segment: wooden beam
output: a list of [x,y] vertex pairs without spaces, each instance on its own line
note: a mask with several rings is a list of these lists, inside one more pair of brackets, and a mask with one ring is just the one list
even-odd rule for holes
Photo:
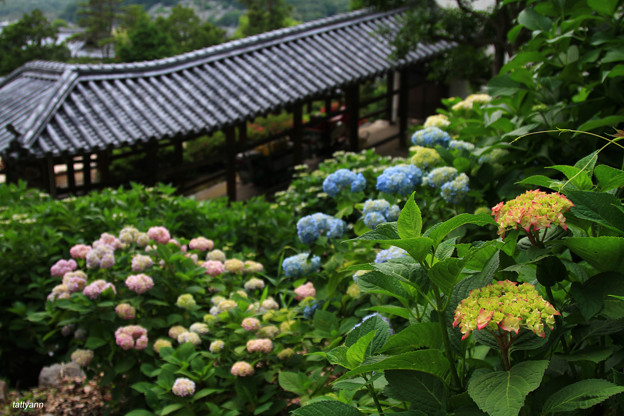
[[405,68],[400,71],[400,80],[399,103],[398,109],[399,125],[399,143],[402,148],[407,148],[408,113],[409,99],[409,71]]
[[225,145],[226,157],[226,182],[228,199],[230,203],[236,200],[237,196],[236,181],[236,152],[237,148],[236,143],[236,132],[234,126],[227,126],[225,130],[226,141]]
[[359,149],[359,100],[360,96],[359,89],[360,86],[358,82],[357,84],[346,87],[345,92],[345,96],[347,111],[347,127],[349,142],[349,147],[351,151],[357,152]]
[[293,107],[293,123],[292,138],[294,145],[294,163],[297,165],[302,163],[303,159],[302,146],[303,128],[302,121],[303,111],[303,107],[302,103],[295,103]]

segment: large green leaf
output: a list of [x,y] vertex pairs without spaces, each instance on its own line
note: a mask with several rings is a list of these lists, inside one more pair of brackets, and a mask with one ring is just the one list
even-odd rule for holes
[[599,13],[605,15],[609,17],[612,17],[619,2],[618,0],[587,0],[587,4],[594,10]]
[[414,199],[415,193],[412,193],[401,212],[397,222],[397,230],[399,235],[402,239],[419,237],[422,229],[422,218],[420,210]]
[[552,21],[547,17],[537,12],[532,8],[527,8],[521,12],[518,16],[518,23],[522,25],[528,29],[533,31],[537,30],[544,31],[549,31],[552,26]]
[[430,237],[433,241],[433,246],[437,247],[444,238],[452,231],[463,225],[469,224],[473,224],[481,226],[491,224],[496,226],[496,223],[491,215],[485,214],[470,214],[462,213],[440,224],[439,224],[428,230],[422,235]]
[[593,188],[593,184],[587,172],[578,167],[566,165],[556,165],[548,167],[550,168],[555,169],[563,173],[571,184],[572,184],[577,188],[583,190],[588,190]]
[[385,358],[378,356],[375,360],[365,361],[362,365],[347,372],[341,378],[349,377],[374,371],[395,370],[412,370],[424,372],[435,376],[443,380],[451,365],[440,350],[434,349],[421,350],[408,352]]
[[390,336],[388,340],[380,352],[403,350],[403,349],[414,350],[422,348],[437,348],[441,346],[443,340],[439,324],[432,322],[423,322],[413,324],[396,334]]
[[369,347],[375,335],[376,331],[372,330],[367,334],[361,337],[353,344],[348,348],[346,355],[348,361],[351,367],[352,368],[356,367],[362,363],[366,357],[371,356]]
[[610,127],[615,126],[624,121],[624,116],[613,115],[609,116],[603,118],[590,120],[582,124],[577,130],[584,131],[588,131],[607,126]]
[[[390,336],[390,328],[388,323],[377,315],[373,315],[356,326],[347,336],[345,340],[345,346],[350,347],[357,343],[363,337],[367,336],[372,331],[374,331],[374,336],[371,341],[367,341],[366,346],[370,344],[367,355],[371,355],[374,354],[382,348]],[[347,350],[347,359],[349,360],[349,353]]]
[[300,395],[305,394],[308,387],[310,383],[308,378],[305,374],[297,372],[280,371],[278,377],[278,381],[281,388],[287,391],[293,392]]
[[517,416],[521,409],[528,394],[539,387],[545,371],[548,366],[548,361],[542,360],[540,361],[524,361],[514,366],[508,371],[504,371],[476,374],[470,379],[468,386],[468,392],[470,396],[480,408],[491,416]]
[[605,165],[599,165],[595,167],[594,174],[597,180],[601,190],[605,192],[614,189],[624,186],[624,171]]
[[603,236],[601,237],[572,237],[563,239],[563,244],[576,254],[600,271],[613,271],[624,272],[624,262],[621,260],[624,259],[624,237],[619,237]]
[[400,280],[377,271],[371,271],[358,277],[358,284],[363,292],[370,293],[375,293],[387,295],[400,299],[406,300],[410,297],[410,293],[401,285]]
[[388,384],[384,391],[387,396],[394,399],[410,403],[412,408],[420,411],[427,415],[438,415],[445,410],[448,391],[445,385],[437,378],[429,374],[415,371],[401,370],[390,370],[385,372],[385,377]]
[[294,416],[364,416],[358,409],[338,401],[323,400],[325,401],[318,401],[300,408],[291,413]]
[[595,222],[621,234],[624,235],[624,212],[617,208],[622,206],[620,200],[613,195],[607,193],[587,191],[569,191],[566,195],[574,204],[571,210],[577,217]]
[[443,293],[450,293],[456,282],[459,274],[463,268],[466,261],[465,259],[453,258],[447,258],[433,265],[429,271],[429,277],[432,283],[438,287]]
[[579,409],[587,409],[599,403],[616,394],[624,392],[624,386],[618,386],[603,379],[586,379],[567,386],[552,395],[546,401],[542,410],[545,413],[567,412]]

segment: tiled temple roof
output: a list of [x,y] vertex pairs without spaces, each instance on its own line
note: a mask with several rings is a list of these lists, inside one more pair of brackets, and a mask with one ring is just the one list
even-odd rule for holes
[[0,83],[0,154],[31,158],[90,153],[113,147],[120,147],[150,140],[193,136],[221,129],[332,91],[340,87],[384,74],[388,71],[427,60],[453,46],[446,42],[420,46],[399,60],[391,60],[392,45],[378,31],[383,27],[393,32],[400,28],[403,11],[377,12],[360,10],[229,42],[169,58],[138,63],[118,64],[78,65],[39,61],[29,63],[14,71]]

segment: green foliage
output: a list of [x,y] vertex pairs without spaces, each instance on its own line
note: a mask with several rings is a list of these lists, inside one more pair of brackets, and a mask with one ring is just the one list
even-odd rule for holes
[[290,19],[291,7],[286,4],[285,0],[239,0],[240,3],[246,7],[246,12],[241,17],[239,21],[239,28],[237,29],[238,37],[244,37],[262,33],[272,30],[277,29],[295,24],[295,22]]
[[48,42],[50,38],[56,41],[58,33],[58,26],[51,24],[39,9],[35,9],[30,14],[24,14],[20,20],[5,27],[0,34],[0,74],[7,74],[24,64],[30,61],[39,59],[46,60],[66,60],[69,56],[69,50],[63,45]]

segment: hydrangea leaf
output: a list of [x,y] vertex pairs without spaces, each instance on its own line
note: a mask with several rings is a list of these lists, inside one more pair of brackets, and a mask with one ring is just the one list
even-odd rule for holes
[[339,365],[344,367],[350,370],[350,365],[347,359],[347,353],[348,347],[344,345],[336,347],[331,350],[327,353],[327,360],[332,364]]
[[401,239],[420,237],[422,226],[422,217],[421,212],[414,198],[415,193],[412,193],[402,210],[397,222],[397,227],[398,233]]
[[600,236],[602,237],[573,237],[564,239],[563,244],[576,254],[600,271],[624,271],[624,263],[620,260],[624,258],[624,237]]
[[433,375],[444,381],[445,377],[450,368],[450,364],[444,356],[442,351],[437,349],[425,349],[423,350],[412,351],[388,357],[381,356],[371,357],[375,360],[367,360],[361,365],[345,373],[341,378],[346,378],[374,371],[395,370],[412,370],[419,371]]
[[594,170],[594,175],[597,180],[601,190],[604,192],[624,186],[624,171],[605,165],[597,165]]
[[370,350],[369,355],[374,354],[382,348],[387,341],[390,335],[390,329],[389,324],[377,315],[374,315],[362,322],[351,331],[347,336],[345,340],[345,346],[350,347],[359,341],[358,340],[364,336],[368,335],[371,331],[375,331],[375,334],[370,343]]
[[380,352],[394,351],[407,349],[412,350],[423,348],[437,348],[442,346],[442,334],[438,323],[430,322],[422,322],[413,324],[396,334],[390,336],[390,337]]
[[618,386],[603,379],[586,379],[567,386],[550,396],[546,401],[542,410],[545,413],[567,412],[579,409],[587,409],[599,403],[616,394],[624,392],[624,386]]
[[372,330],[365,335],[358,338],[356,342],[348,348],[346,355],[348,361],[352,368],[356,367],[362,363],[366,357],[371,355],[371,351],[369,347],[376,333],[376,330]]
[[539,387],[545,371],[548,366],[549,362],[545,360],[538,361],[524,361],[514,366],[508,371],[501,371],[475,374],[468,383],[468,392],[470,396],[480,408],[491,416],[517,416],[521,409],[528,394]]
[[459,274],[463,268],[465,263],[465,259],[451,258],[447,258],[433,265],[429,271],[429,280],[435,285],[444,293],[450,293],[455,285]]
[[364,416],[358,409],[338,401],[324,400],[309,404],[296,410],[291,414],[294,416]]
[[422,372],[403,370],[390,370],[385,373],[385,377],[388,382],[384,392],[388,397],[407,402],[411,404],[412,409],[420,411],[427,415],[440,414],[440,411],[446,409],[446,400],[448,395],[448,391],[445,385],[436,377]]
[[308,378],[304,373],[287,371],[280,371],[278,377],[278,381],[281,388],[287,391],[293,392],[300,395],[306,394],[306,391],[309,386],[310,382]]
[[406,300],[410,298],[410,294],[402,284],[397,279],[380,272],[373,271],[358,277],[358,283],[362,292],[373,293],[377,293],[391,296],[399,299]]
[[485,214],[470,214],[462,213],[440,224],[438,224],[424,233],[423,236],[431,238],[433,241],[433,246],[437,247],[444,238],[452,231],[466,224],[473,224],[481,226],[487,225],[489,224],[496,225],[496,223],[491,215]]

